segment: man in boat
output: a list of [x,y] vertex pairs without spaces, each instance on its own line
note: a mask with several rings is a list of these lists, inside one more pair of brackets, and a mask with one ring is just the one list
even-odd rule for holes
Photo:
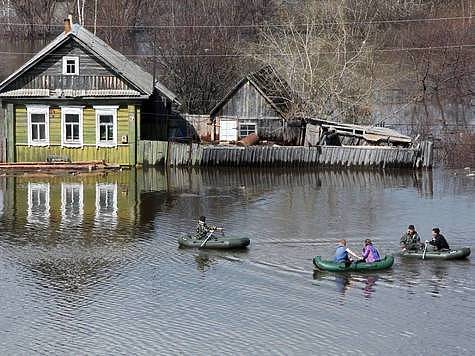
[[345,262],[343,263],[349,264],[353,261],[350,257],[350,255],[356,258],[356,260],[362,259],[358,255],[348,248],[347,247],[347,241],[344,239],[341,240],[337,241],[337,246],[334,260],[336,263],[340,263]]
[[436,227],[432,229],[432,239],[431,241],[427,241],[425,242],[433,246],[435,251],[449,250],[450,248],[444,236],[440,233],[440,229]]
[[409,225],[406,233],[401,237],[400,241],[400,245],[403,251],[417,251],[421,249],[422,247],[419,236],[415,229],[414,225],[410,224],[412,225]]
[[367,238],[364,242],[364,246],[362,254],[362,258],[364,262],[368,263],[379,262],[381,259],[378,251],[373,245],[371,240]]
[[195,238],[200,240],[206,238],[210,232],[214,231],[218,229],[216,226],[206,224],[206,217],[204,216],[200,216],[196,229],[195,234]]

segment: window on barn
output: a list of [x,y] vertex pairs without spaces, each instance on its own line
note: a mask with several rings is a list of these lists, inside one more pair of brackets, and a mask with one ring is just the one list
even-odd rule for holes
[[95,106],[96,114],[96,145],[99,147],[113,147],[117,145],[117,106]]
[[83,146],[83,107],[62,107],[61,110],[62,132],[62,146]]
[[67,56],[63,57],[63,75],[79,75],[79,57],[74,57]]
[[254,123],[241,123],[239,127],[239,136],[242,138],[247,136],[253,133],[256,133],[256,124]]
[[49,107],[40,105],[32,105],[27,107],[28,134],[28,144],[31,146],[45,146],[49,144]]

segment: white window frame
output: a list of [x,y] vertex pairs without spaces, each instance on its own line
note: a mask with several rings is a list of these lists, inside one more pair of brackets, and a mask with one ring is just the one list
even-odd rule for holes
[[[46,105],[27,105],[27,130],[28,146],[49,146],[49,111],[50,107]],[[37,140],[33,141],[32,136],[32,125],[31,118],[32,114],[45,114],[45,140]]]
[[[79,75],[79,57],[75,56],[65,56],[63,57],[62,68],[62,74],[65,75],[71,76],[75,75]],[[74,60],[75,64],[75,72],[73,73],[67,73],[67,61],[70,60]]]
[[[62,223],[81,223],[83,219],[84,213],[84,187],[83,183],[67,183],[61,182],[61,205]],[[79,214],[72,219],[66,213],[66,197],[68,189],[76,189],[79,188]]]
[[[117,147],[117,131],[118,127],[117,118],[117,113],[119,106],[94,106],[96,118],[96,147]],[[112,115],[113,119],[113,138],[112,142],[100,142],[100,130],[99,119],[101,115]]]
[[246,137],[241,135],[241,126],[246,125],[254,125],[254,133],[258,134],[257,133],[257,123],[253,122],[240,122],[239,124],[238,137],[241,138]]
[[[83,107],[79,106],[72,107],[71,105],[67,107],[61,107],[61,143],[63,147],[83,147]],[[71,114],[79,116],[79,142],[66,142],[66,114]]]
[[[41,223],[43,219],[47,221],[50,216],[50,183],[40,183],[28,182],[28,206],[27,219],[29,223]],[[45,191],[45,206],[46,210],[41,214],[41,218],[36,214],[33,213],[33,192],[38,191]]]

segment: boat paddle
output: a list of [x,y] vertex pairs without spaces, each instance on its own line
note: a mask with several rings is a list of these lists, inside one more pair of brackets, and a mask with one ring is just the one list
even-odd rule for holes
[[422,256],[423,261],[425,258],[426,253],[428,244],[428,242],[425,242],[425,245],[424,250]]
[[207,236],[203,242],[200,246],[199,248],[203,248],[206,244],[209,239],[210,239],[214,232],[214,230],[210,230],[210,231]]

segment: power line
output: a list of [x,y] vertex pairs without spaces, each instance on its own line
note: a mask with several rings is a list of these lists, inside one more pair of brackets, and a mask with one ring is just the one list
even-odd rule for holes
[[[433,50],[456,49],[471,48],[475,47],[475,44],[453,44],[453,45],[419,47],[384,48],[360,51],[356,50],[342,51],[324,51],[316,53],[310,53],[310,55],[342,54],[349,53],[368,52],[372,51],[377,52],[400,52]],[[144,58],[195,58],[218,57],[251,57],[266,56],[270,53],[243,53],[229,54],[209,53],[203,54],[192,53],[188,54],[161,54],[157,55],[149,54],[123,54],[127,57]],[[0,51],[0,54],[7,55],[33,55],[38,52],[22,52]],[[277,57],[281,56],[282,57],[291,56],[294,54],[288,54],[284,53],[276,54],[273,53],[269,55]]]
[[[298,24],[249,24],[227,25],[220,24],[206,25],[96,25],[97,28],[113,28],[136,29],[186,29],[193,28],[191,29],[222,28],[262,28],[260,27],[271,28],[300,27],[312,26],[317,24],[326,25],[365,25],[388,24],[426,22],[447,21],[472,20],[473,16],[460,16],[456,17],[421,18],[411,19],[378,20],[368,21],[358,21],[336,22],[296,23]],[[27,26],[60,28],[64,25],[54,24],[24,23],[8,23],[2,22],[0,25],[5,26],[27,27]],[[95,26],[92,24],[88,24],[83,27],[90,27]]]

